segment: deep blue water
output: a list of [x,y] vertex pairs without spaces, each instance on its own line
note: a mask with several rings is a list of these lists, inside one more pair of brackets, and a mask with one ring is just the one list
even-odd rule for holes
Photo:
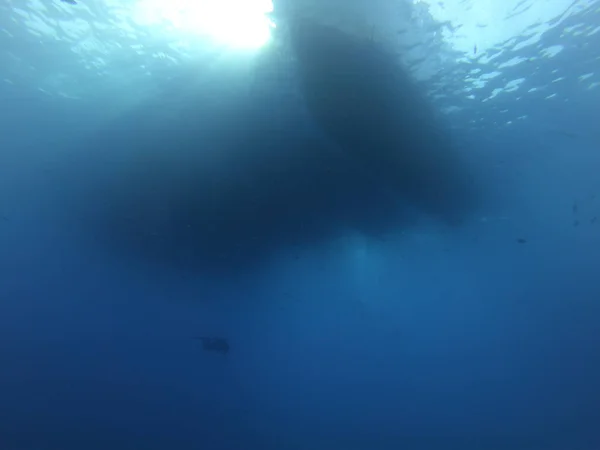
[[[115,115],[104,114],[111,100],[80,102],[48,97],[29,87],[3,84],[0,95],[0,450],[119,449],[582,449],[600,447],[600,282],[600,142],[597,95],[572,89],[569,102],[553,109],[533,101],[501,105],[530,117],[511,128],[448,128],[433,103],[405,73],[388,77],[387,65],[376,58],[358,66],[353,41],[321,30],[320,54],[308,38],[305,57],[285,79],[274,68],[240,92],[218,76],[196,86],[197,66],[184,69],[158,85],[156,94]],[[226,355],[203,350],[199,335],[226,337],[232,349]],[[342,63],[364,75],[319,90]],[[326,43],[331,41],[339,64],[329,68]]]

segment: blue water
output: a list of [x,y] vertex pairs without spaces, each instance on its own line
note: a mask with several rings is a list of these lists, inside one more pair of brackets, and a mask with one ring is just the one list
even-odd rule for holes
[[[600,25],[598,10],[592,6],[542,36],[538,49],[559,42],[567,48],[553,60],[508,67],[502,77],[525,78],[526,89],[483,102],[452,93],[440,100],[425,94],[436,80],[414,83],[406,76],[396,88],[380,73],[360,88],[379,86],[354,109],[342,99],[312,98],[329,112],[320,117],[308,100],[315,85],[302,85],[302,64],[278,55],[254,70],[252,79],[238,77],[239,67],[208,71],[200,63],[165,68],[140,99],[124,100],[136,84],[76,99],[58,93],[75,87],[72,80],[48,94],[53,43],[33,55],[39,38],[19,36],[7,19],[3,28],[18,38],[1,41],[4,81],[0,91],[0,450],[124,449],[354,449],[600,449],[600,283],[600,148],[598,87],[590,87],[600,74],[597,32],[579,39],[562,31]],[[406,101],[384,110],[393,115],[389,141],[373,138],[387,118],[373,115],[388,93]],[[231,346],[227,354],[206,351],[196,336],[225,337]],[[456,116],[442,114],[447,104],[468,105]],[[24,61],[39,60],[38,71],[27,76]],[[507,51],[513,56],[531,57],[527,49]],[[347,106],[342,122],[337,119],[340,103]],[[543,97],[526,91],[543,85]],[[87,85],[82,71],[76,88]]]

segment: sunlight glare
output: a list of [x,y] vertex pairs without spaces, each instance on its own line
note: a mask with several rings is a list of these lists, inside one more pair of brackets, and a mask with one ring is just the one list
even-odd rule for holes
[[165,23],[178,31],[210,37],[219,43],[238,48],[258,48],[264,45],[269,41],[273,25],[267,16],[273,9],[272,0],[138,0],[136,7],[136,22],[147,24]]

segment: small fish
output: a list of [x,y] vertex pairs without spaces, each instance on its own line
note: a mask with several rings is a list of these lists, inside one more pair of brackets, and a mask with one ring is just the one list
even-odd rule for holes
[[573,222],[573,226],[576,227],[580,226],[579,225],[579,221],[577,220],[576,220]]
[[575,133],[567,130],[558,130],[554,133],[573,139],[577,138],[579,136]]
[[596,223],[597,219],[597,216],[594,216],[590,221],[591,225],[592,224]]
[[518,238],[516,241],[520,244],[528,243],[526,242],[528,241],[524,238]]
[[212,351],[224,354],[224,355],[229,352],[230,346],[227,339],[223,338],[216,337],[211,337],[199,336],[193,338],[202,341],[202,346],[205,351]]
[[476,44],[475,43],[473,50],[473,54],[476,55],[478,50],[478,48]]
[[574,202],[572,208],[573,215],[574,213],[575,215],[578,211],[578,206],[577,202]]
[[77,4],[76,0],[60,0],[61,2],[73,5],[77,5]]

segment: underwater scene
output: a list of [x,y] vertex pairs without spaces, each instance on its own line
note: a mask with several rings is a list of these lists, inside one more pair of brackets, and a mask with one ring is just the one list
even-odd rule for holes
[[0,450],[600,450],[600,0],[0,0]]

